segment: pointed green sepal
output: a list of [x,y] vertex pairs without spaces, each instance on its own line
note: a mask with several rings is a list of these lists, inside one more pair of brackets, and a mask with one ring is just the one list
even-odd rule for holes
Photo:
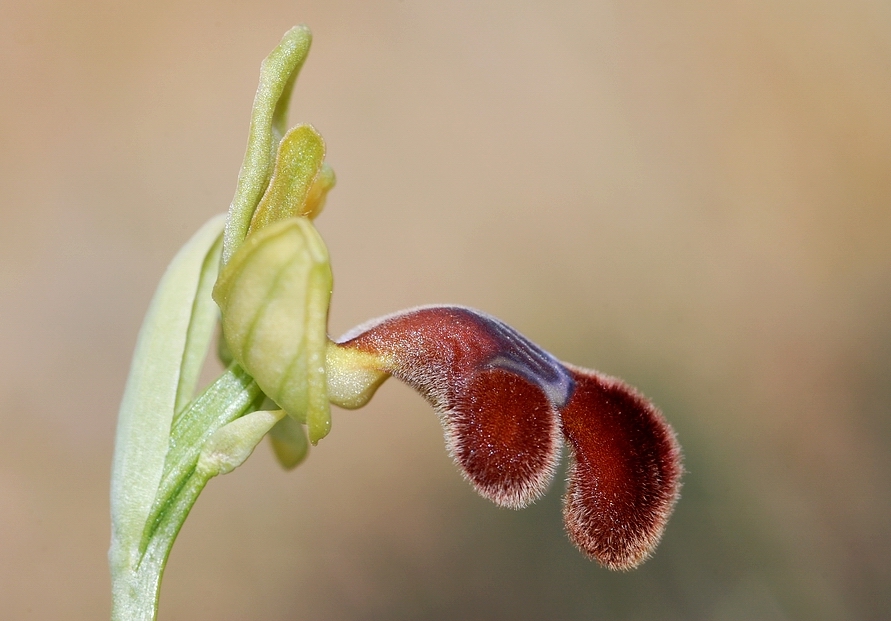
[[268,184],[272,173],[275,153],[287,127],[287,109],[294,82],[308,54],[312,39],[310,31],[306,26],[300,25],[293,28],[286,33],[279,44],[262,63],[260,81],[253,105],[247,149],[239,176],[235,194],[230,209],[224,237],[223,264],[227,263],[245,238],[255,210]]

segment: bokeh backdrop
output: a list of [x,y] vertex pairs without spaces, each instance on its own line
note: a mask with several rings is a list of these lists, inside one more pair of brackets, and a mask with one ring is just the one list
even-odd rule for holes
[[210,482],[173,550],[162,592],[161,620],[476,619],[842,620],[887,618],[891,597],[891,4],[866,0],[681,2],[305,1],[2,1],[0,8],[0,615],[5,619],[102,619],[108,616],[108,480],[117,408],[142,315],[167,261],[200,224],[229,205],[241,160],[260,61],[290,26],[311,25],[316,40],[293,97],[291,121],[313,123],[326,139],[338,182],[318,223],[332,254],[336,280],[330,328],[335,335],[368,318],[422,303],[459,302],[497,315],[564,360],[625,377],[656,401],[676,428],[687,459],[683,495],[656,556],[634,573],[611,573],[582,558],[563,535],[560,513],[561,477],[544,500],[521,512],[499,509],[476,496],[448,459],[435,415],[419,397],[392,381],[363,411],[335,411],[333,432],[294,473],[281,472],[264,444],[240,470]]

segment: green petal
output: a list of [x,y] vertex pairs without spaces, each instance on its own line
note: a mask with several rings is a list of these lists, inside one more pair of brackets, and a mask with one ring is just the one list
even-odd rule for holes
[[327,163],[323,163],[322,167],[317,174],[305,203],[303,215],[311,219],[316,218],[321,212],[325,204],[327,194],[334,186],[336,182],[335,174],[333,170]]
[[274,171],[268,187],[252,218],[248,234],[274,222],[296,216],[307,216],[307,201],[315,180],[322,168],[326,148],[321,137],[311,126],[301,125],[290,130],[282,140],[279,146]]

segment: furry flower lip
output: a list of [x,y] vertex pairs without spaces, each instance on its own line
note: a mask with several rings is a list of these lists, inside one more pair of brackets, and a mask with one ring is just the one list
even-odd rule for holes
[[335,403],[351,390],[367,398],[386,376],[393,375],[417,390],[436,410],[444,427],[447,447],[464,475],[481,495],[500,505],[521,509],[542,495],[553,478],[564,440],[569,447],[570,461],[564,515],[568,535],[581,550],[611,569],[629,569],[644,561],[659,540],[677,498],[682,473],[680,451],[671,427],[651,403],[621,380],[562,363],[499,320],[474,309],[457,306],[430,306],[399,312],[354,329],[330,346],[340,352],[329,356],[329,395]]

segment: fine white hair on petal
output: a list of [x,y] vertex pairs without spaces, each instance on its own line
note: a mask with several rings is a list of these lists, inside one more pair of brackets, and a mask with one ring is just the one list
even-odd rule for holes
[[554,417],[550,433],[554,446],[546,463],[531,479],[525,479],[518,485],[503,479],[497,483],[485,485],[477,481],[461,461],[460,457],[463,453],[464,440],[453,422],[454,417],[460,416],[460,412],[456,410],[434,408],[443,427],[445,443],[448,453],[459,468],[463,478],[470,483],[480,495],[500,506],[512,509],[523,509],[538,500],[548,489],[554,478],[562,456],[563,441],[558,418]]

